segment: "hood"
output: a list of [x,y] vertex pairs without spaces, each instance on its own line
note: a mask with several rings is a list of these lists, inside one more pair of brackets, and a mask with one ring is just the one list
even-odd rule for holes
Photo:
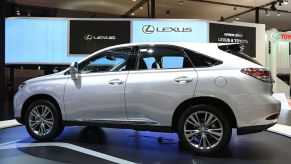
[[53,80],[63,78],[67,76],[65,76],[63,71],[60,72],[48,75],[38,77],[30,79],[24,82],[29,83],[30,83],[42,81]]

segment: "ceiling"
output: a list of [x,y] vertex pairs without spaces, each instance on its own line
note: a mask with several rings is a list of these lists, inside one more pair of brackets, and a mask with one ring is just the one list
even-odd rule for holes
[[[189,0],[183,0],[183,4],[179,4],[179,0],[156,0],[156,18],[170,18],[193,19],[203,19],[216,21],[220,20],[221,15],[225,18],[249,10],[248,8],[237,7],[235,11],[233,6],[220,5],[202,2],[197,2]],[[54,8],[72,10],[93,12],[105,14],[108,14],[119,17],[126,13],[137,4],[142,0],[135,0],[137,1],[129,0],[15,0],[16,4]],[[270,12],[271,16],[266,16],[265,10],[260,10],[260,23],[265,24],[267,29],[276,28],[282,31],[291,30],[291,13],[282,13],[278,17],[276,12]],[[275,0],[210,0],[208,1],[248,6],[254,7],[258,7],[273,1]],[[240,15],[238,21],[247,22],[255,22],[255,10],[246,14]],[[143,9],[138,8],[134,13],[134,15],[130,15],[130,17],[148,17],[146,2],[143,6]],[[291,0],[289,0],[289,4],[280,6],[276,4],[276,8],[280,10],[291,11]],[[235,21],[235,17],[226,21]],[[166,14],[169,9],[170,14]]]

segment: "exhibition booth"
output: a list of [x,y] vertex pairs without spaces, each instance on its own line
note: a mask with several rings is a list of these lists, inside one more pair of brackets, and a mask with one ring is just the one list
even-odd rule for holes
[[[291,34],[287,32],[282,33],[275,30],[265,31],[265,24],[260,24],[237,22],[230,23],[191,19],[102,19],[58,18],[19,17],[6,19],[5,43],[6,57],[5,61],[6,67],[6,78],[10,87],[7,97],[8,110],[12,111],[12,97],[20,84],[28,79],[58,72],[65,69],[73,62],[78,61],[91,54],[106,47],[127,43],[170,42],[215,43],[239,43],[244,45],[244,52],[271,70],[275,80],[274,93],[285,93],[277,95],[278,99],[283,102],[285,107],[287,102],[286,97],[289,93],[289,86],[286,79],[282,78],[281,74],[289,74],[290,70],[289,62]],[[66,128],[63,134],[56,138],[54,142],[37,142],[28,136],[24,127],[14,121],[15,128],[0,128],[0,151],[9,150],[11,154],[28,154],[37,158],[25,159],[29,162],[41,162],[40,158],[48,161],[67,162],[105,163],[103,162],[124,163],[190,163],[194,162],[229,163],[249,162],[254,163],[277,163],[288,160],[291,156],[285,154],[291,146],[290,138],[291,128],[285,125],[281,125],[263,132],[246,136],[236,137],[237,133],[233,131],[230,147],[224,152],[219,153],[213,158],[198,156],[194,155],[189,158],[190,153],[182,147],[176,134],[169,133],[142,132],[128,129],[124,130],[107,128],[103,129],[89,126],[85,128],[75,126]],[[288,118],[279,121],[280,124],[288,124]]]

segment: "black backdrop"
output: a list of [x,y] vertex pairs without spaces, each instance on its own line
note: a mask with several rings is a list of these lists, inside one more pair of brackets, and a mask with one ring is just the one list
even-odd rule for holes
[[130,26],[130,21],[109,21],[103,20],[105,21],[85,20],[70,20],[70,25],[69,54],[90,54],[94,52],[103,48],[119,44],[128,43],[130,42],[130,35],[131,31]]
[[228,25],[222,24],[210,23],[209,28],[209,42],[214,43],[240,43],[244,45],[245,47],[244,52],[248,55],[252,57],[256,57],[256,28],[254,27],[248,27],[238,26]]

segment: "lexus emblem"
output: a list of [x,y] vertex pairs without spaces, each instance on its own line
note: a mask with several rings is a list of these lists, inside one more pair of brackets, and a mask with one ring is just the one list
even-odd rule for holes
[[85,35],[84,36],[84,40],[89,41],[93,39],[93,36],[91,34],[87,34]]
[[147,34],[151,34],[155,31],[155,27],[151,25],[144,25],[142,29],[143,33]]

